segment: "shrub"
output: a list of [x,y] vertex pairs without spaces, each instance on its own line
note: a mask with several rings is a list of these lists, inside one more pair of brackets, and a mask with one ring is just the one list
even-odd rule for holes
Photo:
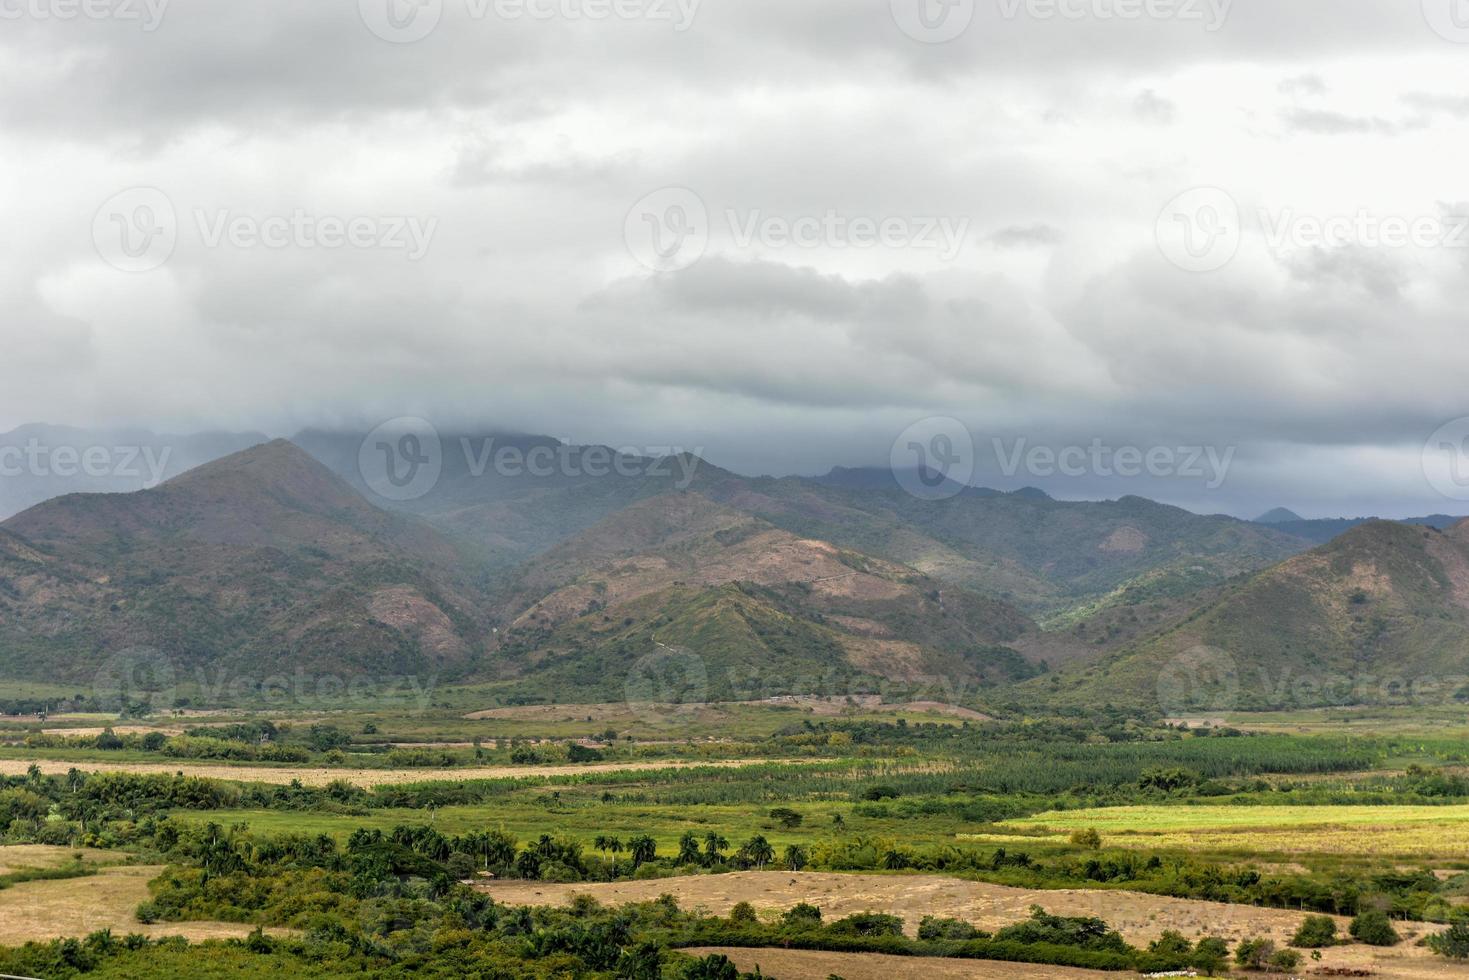
[[1299,967],[1302,961],[1301,953],[1288,949],[1280,949],[1271,955],[1268,961],[1269,970],[1281,972],[1290,972]]
[[1324,915],[1310,915],[1303,920],[1290,942],[1292,946],[1309,949],[1327,947],[1335,944],[1337,940],[1337,927],[1334,920]]
[[683,975],[684,980],[737,980],[740,972],[727,957],[721,954],[712,954],[692,964],[685,971]]
[[1098,831],[1094,828],[1085,828],[1073,832],[1070,836],[1070,842],[1074,845],[1093,850],[1101,849],[1102,840]]
[[903,922],[901,918],[889,915],[872,913],[859,913],[834,922],[828,929],[833,933],[868,937],[879,936],[888,936],[901,937]]
[[729,917],[731,923],[752,925],[758,923],[758,917],[752,904],[746,901],[741,901],[732,907]]
[[1156,940],[1149,944],[1149,952],[1166,956],[1173,956],[1186,957],[1193,953],[1194,948],[1191,942],[1179,932],[1174,930],[1167,930]]
[[1359,942],[1374,946],[1392,946],[1400,941],[1400,937],[1392,926],[1388,917],[1383,911],[1373,909],[1361,912],[1352,921],[1349,928],[1350,935]]
[[1119,933],[1110,929],[1104,921],[1098,918],[1052,916],[1039,906],[1032,906],[1030,919],[1004,927],[994,937],[997,942],[1014,942],[1024,944],[1043,944],[1099,951],[1127,952],[1129,948]]
[[954,918],[927,916],[921,920],[917,936],[921,940],[951,940],[966,941],[982,937],[980,931],[968,922]]
[[1206,937],[1198,941],[1191,964],[1211,977],[1224,970],[1228,960],[1229,949],[1226,941],[1217,937]]
[[1247,970],[1263,970],[1277,951],[1275,943],[1269,939],[1257,938],[1248,938],[1240,942],[1235,953],[1235,964]]
[[446,863],[447,872],[451,878],[460,881],[474,878],[476,866],[473,856],[460,852],[455,852],[450,855]]
[[1451,959],[1469,959],[1469,923],[1455,922],[1447,931],[1426,938],[1426,945],[1436,953]]
[[787,925],[800,926],[819,925],[822,920],[822,914],[820,908],[808,903],[802,902],[797,904],[782,915],[782,922]]

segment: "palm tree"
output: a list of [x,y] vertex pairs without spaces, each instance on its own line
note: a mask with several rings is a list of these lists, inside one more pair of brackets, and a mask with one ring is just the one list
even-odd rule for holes
[[484,850],[486,869],[493,867],[508,867],[514,864],[517,856],[518,842],[513,836],[500,829],[487,834],[484,844]]
[[614,856],[613,863],[613,875],[615,878],[616,856],[624,851],[625,847],[623,843],[620,839],[613,837],[609,843],[609,848]]
[[755,835],[741,847],[741,853],[744,858],[754,864],[757,870],[763,870],[764,865],[774,860],[775,856],[774,850],[766,839],[761,835]]
[[705,834],[704,843],[704,851],[706,864],[712,865],[723,861],[722,849],[729,847],[729,841],[713,830]]
[[686,831],[681,838],[679,844],[678,863],[682,865],[699,863],[700,858],[698,838],[692,831]]
[[802,847],[794,844],[786,846],[783,861],[786,868],[791,871],[796,872],[802,871],[809,861],[807,853]]
[[[594,840],[594,848],[606,855],[610,851],[614,855],[623,851],[623,845],[618,837],[606,835],[597,835]],[[613,875],[613,865],[609,863],[609,876]]]
[[656,842],[649,835],[640,835],[628,841],[628,849],[632,858],[635,869],[647,862],[654,860],[656,856]]

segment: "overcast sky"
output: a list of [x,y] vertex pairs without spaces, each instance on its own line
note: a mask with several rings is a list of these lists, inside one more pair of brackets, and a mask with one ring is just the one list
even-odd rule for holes
[[[1145,493],[1201,510],[1247,515],[1281,504],[1307,515],[1469,513],[1469,454],[1433,458],[1439,446],[1467,447],[1469,405],[1469,2],[1456,0],[502,0],[0,0],[0,314],[6,351],[0,429],[31,421],[290,431],[309,425],[371,426],[405,414],[625,446],[683,446],[740,472],[819,473],[834,465],[887,465],[908,427],[932,417],[959,419],[972,439],[976,483],[1040,485],[1063,497]],[[1006,463],[1016,450],[1166,450],[1152,477],[1124,480],[1087,461],[1081,475]],[[1230,461],[1223,481],[1185,471],[1191,446]]]

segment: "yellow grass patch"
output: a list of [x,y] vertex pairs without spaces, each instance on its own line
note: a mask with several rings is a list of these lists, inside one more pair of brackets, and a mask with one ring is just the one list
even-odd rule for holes
[[118,936],[137,932],[152,936],[183,935],[192,941],[245,936],[254,928],[246,925],[213,922],[143,925],[133,913],[138,904],[150,898],[146,883],[163,871],[161,866],[112,867],[93,876],[64,880],[25,882],[0,891],[0,945],[12,946],[64,937],[80,937],[102,929],[110,929]]

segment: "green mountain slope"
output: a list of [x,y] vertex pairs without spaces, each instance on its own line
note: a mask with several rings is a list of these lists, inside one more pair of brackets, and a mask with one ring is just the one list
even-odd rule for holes
[[257,680],[277,671],[413,673],[470,664],[483,648],[485,631],[474,592],[462,584],[461,559],[452,544],[423,524],[373,508],[324,467],[290,443],[277,441],[202,466],[153,490],[117,495],[72,495],[38,505],[0,526],[0,668],[6,676],[87,680],[115,653],[137,647],[156,649],[182,666],[207,666]]
[[626,508],[527,566],[509,600],[499,656],[520,675],[540,674],[554,662],[571,683],[605,685],[626,674],[628,658],[644,657],[670,647],[682,647],[705,660],[719,683],[733,690],[742,671],[754,669],[775,693],[812,693],[825,675],[908,680],[945,676],[967,685],[1015,680],[1038,671],[1009,646],[1036,632],[1033,622],[1011,606],[944,585],[908,567],[797,536],[694,493],[663,494]]
[[1218,599],[1177,625],[1083,668],[1066,671],[1023,688],[1023,698],[1072,702],[1105,700],[1158,707],[1166,713],[1223,711],[1229,708],[1282,708],[1403,701],[1413,696],[1447,699],[1469,682],[1469,520],[1445,530],[1373,520],[1323,545],[1229,586]]

